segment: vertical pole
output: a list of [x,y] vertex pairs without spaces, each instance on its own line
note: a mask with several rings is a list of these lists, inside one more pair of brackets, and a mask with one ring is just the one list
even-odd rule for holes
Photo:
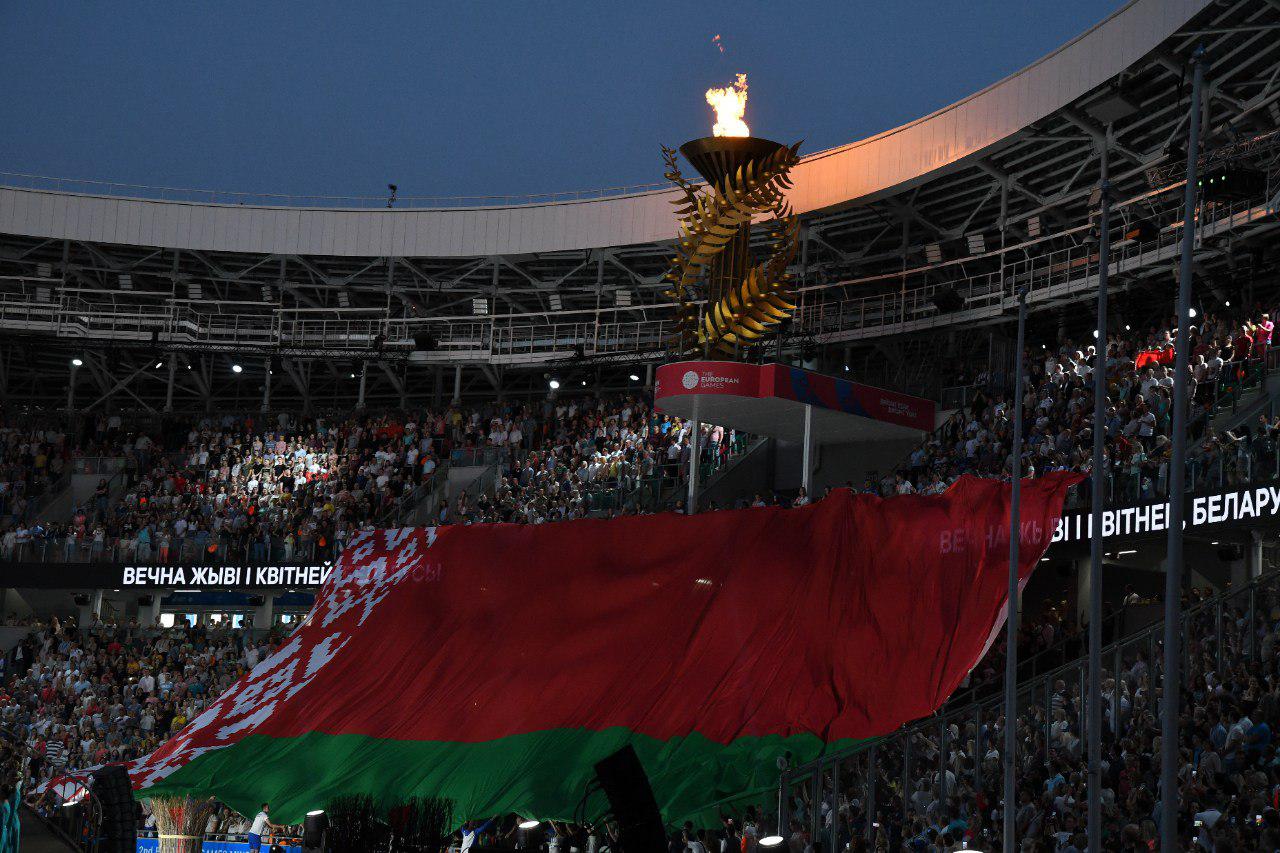
[[1112,730],[1117,742],[1121,735],[1122,714],[1121,703],[1121,674],[1123,663],[1121,642],[1117,639],[1115,646],[1113,672],[1112,721]]
[[273,378],[272,361],[271,357],[267,357],[264,361],[264,377],[263,394],[261,408],[262,413],[267,413],[270,408],[270,403],[271,387]]
[[75,413],[75,388],[78,375],[79,366],[73,361],[71,362],[66,407],[68,418],[73,418]]
[[[866,802],[866,835],[869,849],[874,849],[876,837],[875,832],[875,826],[877,819],[876,797],[877,793],[877,747],[873,744],[868,753],[868,764]],[[838,850],[836,836],[833,837],[832,851]]]
[[461,364],[455,365],[454,380],[454,387],[452,399],[452,403],[457,406],[461,401],[462,377],[463,368]]
[[365,398],[367,377],[368,361],[361,361],[361,368],[359,376],[358,395],[356,409],[362,409],[365,407]]
[[982,742],[982,709],[981,702],[975,703],[974,726],[973,775],[973,788],[979,793],[983,791],[982,766],[983,747]]
[[939,784],[939,814],[942,822],[945,826],[949,821],[949,814],[947,774],[949,765],[949,728],[944,716],[941,720],[941,731],[939,743],[940,747],[939,752],[940,769]]
[[645,364],[644,381],[644,386],[646,390],[652,391],[654,383],[654,366],[652,362]]
[[789,811],[790,789],[790,770],[785,770],[780,774],[778,797],[777,822],[777,834],[786,838],[788,834],[787,830],[790,820]]
[[1108,350],[1107,314],[1110,241],[1110,195],[1108,147],[1110,142],[1110,127],[1102,142],[1101,153],[1098,289],[1097,300],[1097,341],[1094,366],[1094,411],[1091,485],[1092,491],[1091,557],[1089,567],[1088,685],[1087,718],[1087,834],[1089,850],[1102,850],[1101,822],[1101,685],[1103,537],[1105,450],[1105,422],[1107,395],[1106,366]]
[[1189,308],[1196,223],[1197,173],[1200,127],[1200,100],[1204,77],[1204,47],[1198,47],[1192,57],[1193,73],[1190,112],[1177,316],[1172,436],[1173,444],[1170,462],[1170,501],[1165,588],[1163,689],[1161,711],[1161,853],[1174,853],[1178,848],[1177,818],[1179,799],[1177,786],[1178,720],[1181,689],[1179,619],[1183,565],[1183,529],[1186,463],[1188,342]]
[[908,733],[905,737],[903,748],[902,789],[901,803],[902,811],[902,821],[904,826],[909,824],[911,796],[914,792],[911,785],[911,746],[913,734]]
[[177,363],[177,357],[176,353],[172,353],[168,361],[168,371],[166,389],[166,396],[164,412],[169,413],[173,411],[173,401]]
[[811,840],[818,838],[819,830],[819,815],[824,794],[823,775],[823,766],[820,760],[815,767],[812,784],[809,814],[809,831]]
[[693,411],[691,424],[687,503],[686,512],[691,515],[696,513],[698,502],[698,488],[699,460],[701,449],[700,435],[701,431],[701,423],[699,419],[699,399],[695,395],[693,403]]
[[1021,475],[1021,459],[1023,435],[1023,356],[1025,345],[1026,303],[1027,291],[1025,287],[1018,291],[1018,315],[1015,357],[1014,432],[1011,458],[1012,472],[1010,515],[1010,536],[1007,597],[1005,690],[1004,709],[1005,722],[1003,760],[1004,783],[1003,820],[1003,848],[1006,853],[1014,853],[1016,795],[1015,778],[1017,700],[1016,694],[1019,566]]
[[813,500],[811,480],[812,464],[812,405],[805,404],[804,419],[802,463],[803,467],[802,474],[802,486],[808,499]]
[[829,850],[837,850],[840,822],[839,816],[840,782],[841,760],[837,757],[832,762],[831,808],[830,812],[831,820],[828,836]]

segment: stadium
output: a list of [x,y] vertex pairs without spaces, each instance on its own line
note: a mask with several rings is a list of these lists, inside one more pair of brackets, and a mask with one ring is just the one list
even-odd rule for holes
[[1280,850],[1280,402],[1273,320],[1280,311],[1280,4],[1273,0],[1130,0],[1097,25],[1016,73],[937,111],[865,139],[817,152],[742,123],[746,80],[718,91],[715,134],[667,150],[663,183],[564,195],[457,198],[254,195],[0,173],[0,741],[0,851],[109,853],[354,850],[739,851]]

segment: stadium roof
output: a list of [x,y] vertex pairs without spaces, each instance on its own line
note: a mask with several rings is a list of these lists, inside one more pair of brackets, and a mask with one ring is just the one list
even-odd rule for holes
[[[0,195],[0,328],[13,343],[1,381],[21,372],[34,399],[65,382],[67,348],[95,344],[159,348],[212,373],[209,359],[278,354],[296,359],[297,385],[313,383],[297,364],[377,356],[373,394],[403,395],[408,384],[402,363],[418,343],[415,363],[482,365],[479,381],[502,386],[501,373],[510,367],[660,359],[671,314],[662,282],[675,229],[666,190],[516,204],[374,209],[343,199],[293,207],[286,200],[97,185],[72,193],[61,182],[9,175]],[[806,342],[846,346],[911,331],[1004,322],[1018,286],[1028,286],[1033,309],[1086,297],[1096,278],[1096,251],[1089,242],[1090,196],[1097,186],[1105,139],[1123,232],[1113,272],[1121,289],[1168,278],[1180,231],[1180,166],[1186,129],[1188,59],[1198,44],[1209,53],[1206,148],[1213,157],[1274,169],[1280,144],[1280,8],[1278,0],[1133,0],[1097,26],[1037,62],[972,96],[899,128],[804,159],[792,200],[803,215],[802,252],[793,269],[803,301],[791,335]],[[1246,257],[1265,266],[1268,257],[1244,251],[1277,225],[1275,175],[1263,192],[1205,209],[1196,263],[1205,281]],[[939,312],[934,297],[953,288],[962,301],[958,311]],[[16,335],[49,342],[34,354]],[[337,383],[347,372],[331,365],[320,369]]]

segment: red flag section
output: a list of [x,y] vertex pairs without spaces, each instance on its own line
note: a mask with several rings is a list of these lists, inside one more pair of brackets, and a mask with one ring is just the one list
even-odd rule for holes
[[[264,661],[173,739],[129,769],[138,788],[216,796],[242,810],[270,799],[274,816],[290,822],[338,794],[364,792],[388,803],[413,795],[444,795],[456,800],[459,819],[510,811],[541,818],[571,818],[596,761],[626,743],[635,744],[668,819],[745,788],[776,783],[775,758],[787,749],[802,761],[835,743],[882,735],[933,711],[965,678],[1003,618],[1007,581],[1009,485],[965,476],[943,495],[882,498],[839,491],[812,506],[569,522],[537,526],[493,525],[365,532],[349,545],[305,621],[277,654]],[[1080,475],[1054,474],[1023,485],[1021,574],[1025,579],[1049,544],[1068,488]]]

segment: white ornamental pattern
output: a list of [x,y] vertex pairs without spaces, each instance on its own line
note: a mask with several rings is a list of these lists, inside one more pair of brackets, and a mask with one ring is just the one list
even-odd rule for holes
[[[341,651],[391,591],[424,566],[427,550],[436,541],[437,528],[405,528],[358,532],[321,590],[306,619],[278,651],[263,661],[155,752],[126,765],[136,789],[148,788],[208,751],[228,747],[257,730],[283,703],[303,689]],[[54,782],[85,776],[93,767]]]

